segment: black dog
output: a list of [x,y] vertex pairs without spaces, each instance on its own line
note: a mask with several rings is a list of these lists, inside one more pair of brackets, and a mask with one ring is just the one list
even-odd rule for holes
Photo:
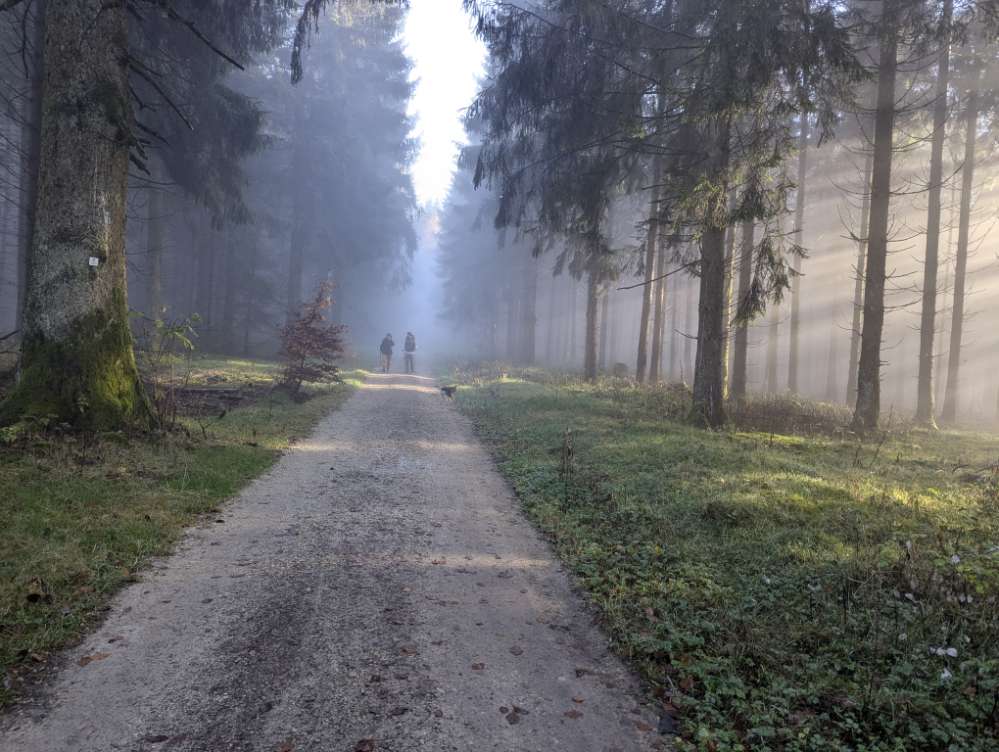
[[444,396],[449,399],[453,399],[455,393],[457,389],[457,386],[443,386],[440,390],[443,395]]

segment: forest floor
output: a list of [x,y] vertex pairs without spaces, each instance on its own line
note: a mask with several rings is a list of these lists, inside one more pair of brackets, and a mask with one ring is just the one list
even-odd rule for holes
[[[426,377],[370,375],[347,402],[323,419],[312,436],[289,447],[279,462],[222,509],[188,532],[175,553],[142,572],[127,571],[137,582],[119,592],[99,629],[62,657],[53,681],[29,702],[18,704],[0,724],[0,750],[23,752],[142,750],[259,752],[453,750],[620,752],[666,748],[669,739],[659,733],[660,717],[624,664],[609,651],[606,638],[547,544],[522,516],[515,498],[468,422]],[[117,505],[90,498],[94,516],[117,513]],[[140,530],[161,505],[137,512]],[[204,475],[193,463],[180,463],[192,479]],[[77,494],[57,499],[61,505],[79,504]]]
[[63,436],[51,431],[0,448],[0,636],[0,708],[14,701],[20,692],[48,673],[54,651],[76,641],[104,617],[111,597],[126,583],[135,582],[153,557],[169,552],[191,523],[219,518],[220,504],[276,462],[283,450],[311,432],[320,419],[346,400],[358,383],[359,373],[346,373],[345,384],[311,388],[311,399],[296,404],[281,393],[268,394],[280,367],[270,362],[200,358],[177,370],[177,376],[163,375],[160,384],[177,386],[178,429],[155,437],[95,436]]
[[617,652],[632,661],[682,729],[684,741],[699,750],[996,750],[999,735],[999,436],[982,433],[919,431],[901,427],[861,440],[842,428],[843,408],[784,400],[754,401],[738,411],[732,427],[710,433],[682,423],[690,402],[682,387],[642,388],[621,380],[590,386],[539,371],[512,378],[498,372],[469,378],[456,400],[488,444],[531,518],[549,537],[599,609]]

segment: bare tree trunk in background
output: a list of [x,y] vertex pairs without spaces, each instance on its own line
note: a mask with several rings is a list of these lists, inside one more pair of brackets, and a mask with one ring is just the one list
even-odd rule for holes
[[[788,391],[794,395],[800,390],[798,381],[800,341],[800,321],[801,275],[804,259],[796,256],[792,261],[794,269],[791,281],[791,304],[789,332]],[[810,122],[807,114],[802,112],[799,136],[798,151],[798,164],[794,236],[795,242],[803,247],[804,216],[806,197],[806,184]]]
[[[736,226],[733,222],[727,226],[726,237],[726,245],[724,303],[724,312],[723,321],[724,329],[722,358],[723,378],[723,394],[725,399],[729,399],[730,385],[730,370],[729,366],[732,334],[731,329],[733,306],[733,299],[734,281],[736,270],[735,260]],[[729,190],[728,214],[730,218],[736,210],[737,195],[735,190]]]
[[201,231],[197,239],[197,267],[198,271],[195,310],[201,320],[201,327],[204,332],[202,345],[209,350],[214,345],[215,335],[213,315],[215,259],[217,240],[217,232],[212,228],[208,219],[202,216]]
[[981,68],[974,72],[974,80],[968,95],[966,110],[966,127],[964,164],[962,172],[962,188],[954,279],[947,381],[941,416],[943,422],[951,424],[956,420],[958,408],[960,367],[965,304],[967,266],[970,236],[970,219],[974,177],[977,131],[979,112],[979,94],[981,79]]
[[863,318],[864,281],[866,276],[867,238],[870,210],[870,190],[873,168],[873,153],[869,153],[865,159],[863,193],[861,206],[860,227],[857,240],[858,252],[855,273],[855,280],[849,361],[847,376],[847,392],[846,399],[848,405],[856,404],[857,390],[857,376],[859,364],[861,333]]
[[658,248],[655,261],[655,268],[656,276],[660,277],[655,284],[654,298],[655,302],[652,332],[652,342],[649,381],[656,384],[661,380],[660,371],[661,367],[665,324],[665,312],[667,297],[666,289],[669,278],[662,278],[668,271],[666,225],[659,224],[657,235],[657,242]]
[[570,285],[569,292],[568,325],[568,356],[566,361],[570,368],[576,368],[577,344],[576,334],[577,330],[577,309],[576,302],[578,282],[575,278],[570,275],[568,280]]
[[23,319],[22,378],[0,410],[0,423],[12,423],[30,415],[54,416],[58,421],[95,430],[117,430],[129,425],[149,426],[154,419],[136,367],[129,324],[124,246],[129,137],[132,128],[127,65],[128,13],[124,5],[110,5],[102,0],[63,0],[46,6],[45,61],[36,211]]
[[[748,347],[748,321],[739,321],[736,325],[733,347],[733,361],[730,392],[733,399],[744,399],[747,393]],[[754,233],[754,222],[744,221],[741,228],[741,247],[739,255],[739,264],[738,305],[741,305],[749,293],[752,281],[753,257],[755,244]]]
[[656,266],[656,250],[658,234],[658,220],[661,191],[662,165],[659,157],[654,160],[654,173],[645,243],[644,276],[645,285],[642,289],[642,297],[635,378],[640,383],[644,382],[646,374],[648,343],[651,311],[655,292],[655,284],[651,281],[655,278]]
[[547,305],[546,330],[545,357],[548,364],[551,365],[554,361],[553,353],[555,325],[554,324],[555,296],[556,287],[554,274],[550,281]]
[[693,376],[694,367],[692,361],[693,344],[696,340],[695,328],[697,313],[698,297],[695,293],[695,277],[685,277],[684,282],[684,305],[685,313],[683,333],[683,374],[685,383],[689,383]]
[[599,335],[599,349],[598,370],[602,373],[606,373],[607,369],[609,337],[609,315],[610,285],[604,285],[601,291]]
[[[147,208],[147,227],[148,287],[147,295],[150,317],[155,320],[163,319],[163,304],[162,263],[165,238],[164,227],[165,220],[161,186],[154,179],[148,191]],[[156,168],[151,165],[153,179],[160,174]]]
[[949,83],[950,49],[950,29],[954,0],[945,0],[941,23],[946,35],[939,54],[931,147],[928,201],[927,234],[922,300],[918,370],[916,422],[935,428],[933,372],[938,286],[939,247],[942,205],[943,159],[948,111],[947,95]]
[[[954,259],[954,229],[958,223],[959,212],[958,205],[958,189],[956,181],[952,181],[947,242],[948,253],[945,262],[945,271],[944,282],[942,287],[943,299],[940,309],[942,314],[948,311],[946,296],[950,293],[952,284],[951,277]],[[946,381],[943,377],[943,370],[946,360],[940,351],[935,356],[935,373],[934,377],[935,399],[937,403],[942,403],[943,391]],[[938,342],[949,342],[949,328],[941,332]],[[943,315],[941,324],[949,324],[949,318]]]
[[595,382],[597,378],[598,340],[598,331],[599,299],[600,283],[596,274],[591,270],[587,276],[587,300],[585,326],[584,371],[584,378],[590,382]]
[[221,342],[224,351],[231,353],[236,351],[236,333],[235,329],[237,289],[239,285],[241,275],[239,259],[240,255],[237,248],[237,228],[230,226],[226,232],[224,261],[223,265],[224,281]]
[[778,303],[771,301],[768,307],[767,324],[767,344],[765,374],[765,389],[767,394],[775,395],[779,392],[778,381],[779,330],[779,320],[780,312]]
[[537,304],[537,267],[532,253],[529,249],[526,253],[522,253],[523,272],[522,297],[520,309],[521,325],[519,348],[519,361],[521,365],[527,366],[534,365],[536,352]]
[[875,136],[864,301],[863,322],[857,383],[857,401],[853,421],[854,430],[861,431],[876,429],[879,421],[880,401],[881,350],[885,311],[884,298],[886,275],[894,127],[895,115],[895,87],[897,68],[897,16],[899,0],[884,0],[881,20],[881,39],[878,72],[878,90],[875,120]]
[[33,17],[29,19],[31,31],[30,38],[26,39],[28,67],[25,96],[22,105],[21,118],[19,183],[19,242],[17,288],[17,320],[21,322],[25,306],[30,259],[34,245],[35,219],[37,201],[42,130],[42,109],[45,51],[46,7],[49,0],[35,0],[33,7]]
[[[309,239],[307,229],[310,224],[312,203],[311,194],[306,190],[293,191],[291,197],[291,225],[288,272],[286,290],[286,323],[292,322],[299,314],[303,298],[303,279],[305,250]],[[294,176],[299,176],[291,183],[297,186],[309,169],[308,136],[306,129],[306,114],[303,103],[299,102],[296,107],[292,149],[292,155],[290,168]]]
[[836,320],[838,312],[834,311],[830,328],[830,336],[828,348],[827,363],[827,380],[825,394],[825,399],[827,402],[834,403],[838,400],[839,390],[837,371],[838,367],[837,342],[838,328],[836,324]]
[[243,330],[242,335],[242,353],[244,357],[250,357],[252,350],[251,336],[253,327],[253,314],[257,309],[257,304],[252,293],[256,279],[259,253],[259,245],[257,239],[251,235],[247,256],[245,271],[243,275],[243,282],[242,309],[241,313]]
[[663,325],[663,336],[669,336],[669,354],[668,359],[670,380],[675,381],[681,380],[679,373],[679,356],[677,336],[674,330],[679,317],[678,303],[679,299],[679,273],[665,280],[669,289],[664,292],[664,303],[671,303],[673,313],[671,326]]

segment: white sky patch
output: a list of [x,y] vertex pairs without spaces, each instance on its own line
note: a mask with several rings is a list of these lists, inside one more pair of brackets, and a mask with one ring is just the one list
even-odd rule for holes
[[481,41],[474,36],[470,19],[462,10],[462,0],[412,0],[403,32],[407,51],[414,64],[413,74],[416,86],[409,113],[414,117],[414,135],[419,141],[419,153],[411,169],[418,200],[423,205],[442,202],[446,198],[454,168],[459,145],[466,141],[461,119],[464,111],[474,98],[485,59],[485,51]]

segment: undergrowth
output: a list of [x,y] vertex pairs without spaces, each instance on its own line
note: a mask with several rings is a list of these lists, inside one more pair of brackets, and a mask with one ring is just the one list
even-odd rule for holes
[[862,442],[838,429],[834,407],[808,405],[771,411],[759,404],[736,419],[754,428],[707,432],[680,423],[687,397],[683,388],[639,388],[624,381],[585,386],[554,374],[526,380],[479,375],[473,386],[459,390],[458,402],[490,444],[531,517],[549,536],[599,608],[618,651],[634,662],[680,727],[680,749],[875,752],[982,752],[999,748],[999,520],[999,438],[982,434],[893,431]]

